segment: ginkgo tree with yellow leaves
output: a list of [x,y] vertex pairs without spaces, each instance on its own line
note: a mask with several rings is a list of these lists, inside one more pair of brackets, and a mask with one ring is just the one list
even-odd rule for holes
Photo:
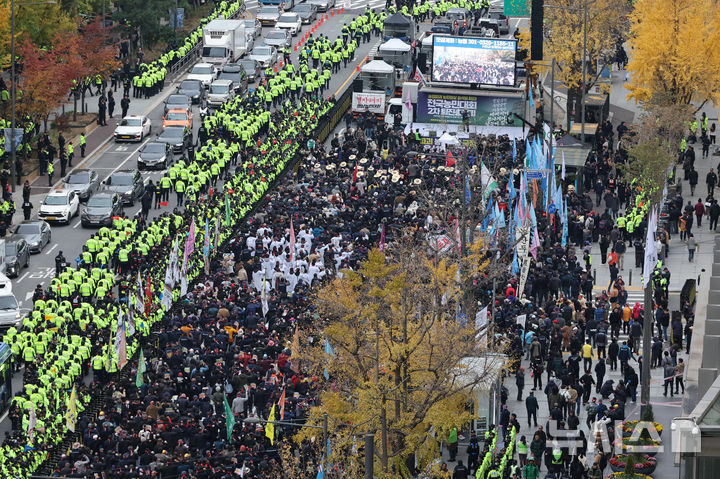
[[630,91],[629,97],[643,103],[650,102],[659,95],[673,104],[688,105],[693,102],[703,103],[708,100],[720,100],[720,90],[716,87],[720,72],[720,8],[715,0],[636,0],[631,18],[631,36],[629,42],[632,48],[628,69],[631,76],[627,87]]
[[[555,78],[563,82],[568,89],[566,112],[568,127],[574,110],[576,120],[580,121],[581,99],[583,72],[583,52],[584,34],[587,34],[587,50],[585,56],[587,61],[586,80],[584,86],[586,93],[595,85],[601,73],[597,67],[598,63],[611,63],[618,42],[623,40],[626,34],[626,17],[629,12],[628,0],[553,0],[545,3],[544,13],[545,17],[545,28],[544,51],[546,60],[554,58],[556,62]],[[587,22],[585,22],[585,8],[587,8]]]
[[[305,350],[302,356],[305,365],[319,377],[326,377],[320,396],[320,405],[311,410],[309,422],[320,424],[324,413],[328,415],[332,455],[325,460],[339,467],[347,477],[362,477],[364,433],[375,433],[376,477],[408,477],[415,460],[422,467],[432,463],[439,453],[439,445],[452,428],[466,426],[472,418],[473,391],[488,387],[501,367],[494,355],[486,355],[485,341],[473,322],[459,319],[457,312],[462,296],[458,272],[461,264],[471,276],[487,269],[482,240],[477,240],[468,247],[468,254],[459,260],[426,255],[423,249],[397,244],[384,252],[373,249],[357,271],[345,271],[317,293],[315,305],[319,314],[318,329],[312,336],[324,338]],[[315,430],[303,429],[296,438],[300,440],[317,434]]]

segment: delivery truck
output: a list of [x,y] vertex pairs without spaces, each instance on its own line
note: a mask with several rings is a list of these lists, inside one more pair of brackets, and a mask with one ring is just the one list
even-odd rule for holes
[[203,39],[202,62],[214,64],[220,69],[226,64],[236,61],[252,49],[254,40],[254,32],[246,32],[243,20],[236,20],[216,19],[208,23],[203,29]]

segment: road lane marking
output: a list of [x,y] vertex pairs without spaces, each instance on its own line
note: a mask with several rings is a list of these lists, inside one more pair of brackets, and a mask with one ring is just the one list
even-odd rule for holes
[[49,250],[44,254],[49,255],[50,255],[53,250],[58,246],[58,243],[54,243]]
[[29,272],[25,272],[17,281],[18,283],[23,281],[29,274]]
[[149,137],[142,142],[141,142],[139,146],[129,154],[127,158],[122,162],[112,171],[108,177],[113,175],[114,173],[123,168],[124,165],[143,147],[153,138]]
[[75,229],[79,227],[81,225],[81,221],[79,219],[75,225],[73,225],[73,229],[74,227]]

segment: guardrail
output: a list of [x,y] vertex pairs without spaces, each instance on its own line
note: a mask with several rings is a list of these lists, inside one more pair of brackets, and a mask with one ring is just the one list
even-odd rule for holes
[[200,57],[202,46],[202,42],[198,42],[185,56],[172,65],[169,71],[169,77],[175,77],[189,67],[190,64],[194,64],[196,60]]
[[349,86],[340,96],[326,118],[318,124],[317,133],[317,141],[320,143],[324,142],[336,126],[342,119],[346,111],[350,108],[352,101],[352,88]]

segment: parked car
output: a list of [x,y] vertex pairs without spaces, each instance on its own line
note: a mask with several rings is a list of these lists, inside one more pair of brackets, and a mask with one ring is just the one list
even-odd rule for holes
[[292,42],[292,36],[289,30],[285,29],[276,29],[269,32],[265,37],[264,42],[266,45],[270,45],[277,48],[278,50],[282,50],[283,48],[291,46]]
[[189,147],[192,142],[192,133],[188,128],[179,126],[169,126],[157,137],[157,141],[169,144],[172,148],[173,153],[182,153],[185,149]]
[[187,95],[181,94],[172,94],[165,100],[164,109],[163,115],[166,115],[169,111],[173,109],[178,110],[184,110],[191,111],[191,99]]
[[30,248],[30,253],[40,253],[45,246],[51,241],[51,230],[50,226],[46,221],[40,220],[27,220],[17,225],[12,232],[10,240],[22,238],[26,241]]
[[94,169],[76,169],[71,174],[66,177],[64,188],[67,189],[77,191],[80,201],[86,201],[90,196],[93,193],[99,189],[100,182],[98,174]]
[[177,90],[177,94],[188,96],[193,104],[199,104],[203,97],[204,93],[204,89],[201,81],[199,80],[187,79],[182,81]]
[[116,142],[125,141],[142,141],[144,137],[151,134],[152,128],[151,122],[147,117],[140,115],[130,115],[121,119],[114,131],[114,138]]
[[250,58],[246,58],[238,61],[238,64],[242,67],[245,72],[247,76],[248,82],[254,82],[261,77],[262,70],[260,65],[258,61]]
[[266,5],[262,6],[257,14],[257,19],[261,24],[263,26],[269,25],[274,26],[281,14],[280,7],[276,6]]
[[292,36],[297,35],[300,31],[302,27],[302,21],[297,13],[290,12],[288,13],[284,13],[279,17],[278,21],[275,26],[275,28],[280,29],[289,30]]
[[197,63],[191,70],[186,79],[195,80],[199,80],[205,88],[208,88],[209,86],[216,77],[217,73],[214,65],[207,63]]
[[0,327],[15,327],[21,330],[22,326],[22,314],[17,300],[12,292],[3,290],[0,294]]
[[13,278],[19,276],[20,269],[29,267],[30,249],[26,241],[21,238],[16,238],[14,241],[12,238],[5,241],[5,258],[4,256],[5,273],[7,276]]
[[145,195],[145,183],[141,174],[138,170],[130,169],[117,170],[112,174],[103,182],[105,189],[117,193],[125,204],[133,205]]
[[58,189],[50,192],[41,202],[38,214],[39,218],[48,222],[55,221],[69,224],[72,217],[78,215],[80,202],[78,194],[74,190],[68,189]]
[[337,1],[333,0],[308,0],[309,4],[317,6],[317,7],[320,12],[325,12],[334,7]]
[[250,55],[250,59],[256,60],[260,65],[263,68],[274,65],[277,61],[277,51],[275,47],[268,45],[262,44],[255,47],[252,51]]
[[96,226],[111,226],[114,217],[124,215],[123,203],[120,197],[117,193],[110,191],[104,190],[96,193],[91,197],[83,208],[81,216],[81,222],[83,227]]
[[172,163],[173,157],[172,147],[168,143],[156,141],[148,142],[140,151],[137,161],[137,166],[139,170],[144,168],[147,169],[154,168],[163,169],[167,169],[170,163]]
[[297,5],[292,11],[297,14],[300,18],[303,24],[309,24],[315,21],[317,17],[318,11],[318,6],[311,3],[305,3]]
[[163,129],[167,126],[184,126],[188,128],[192,129],[193,123],[193,116],[191,110],[177,109],[170,109],[163,118]]
[[258,38],[262,33],[262,25],[260,21],[256,18],[247,18],[242,20],[245,27],[246,31],[252,34],[254,38]]
[[234,89],[236,94],[241,95],[247,91],[248,83],[248,77],[243,68],[243,67],[236,63],[232,63],[224,66],[218,78],[220,80],[229,80],[233,82]]

